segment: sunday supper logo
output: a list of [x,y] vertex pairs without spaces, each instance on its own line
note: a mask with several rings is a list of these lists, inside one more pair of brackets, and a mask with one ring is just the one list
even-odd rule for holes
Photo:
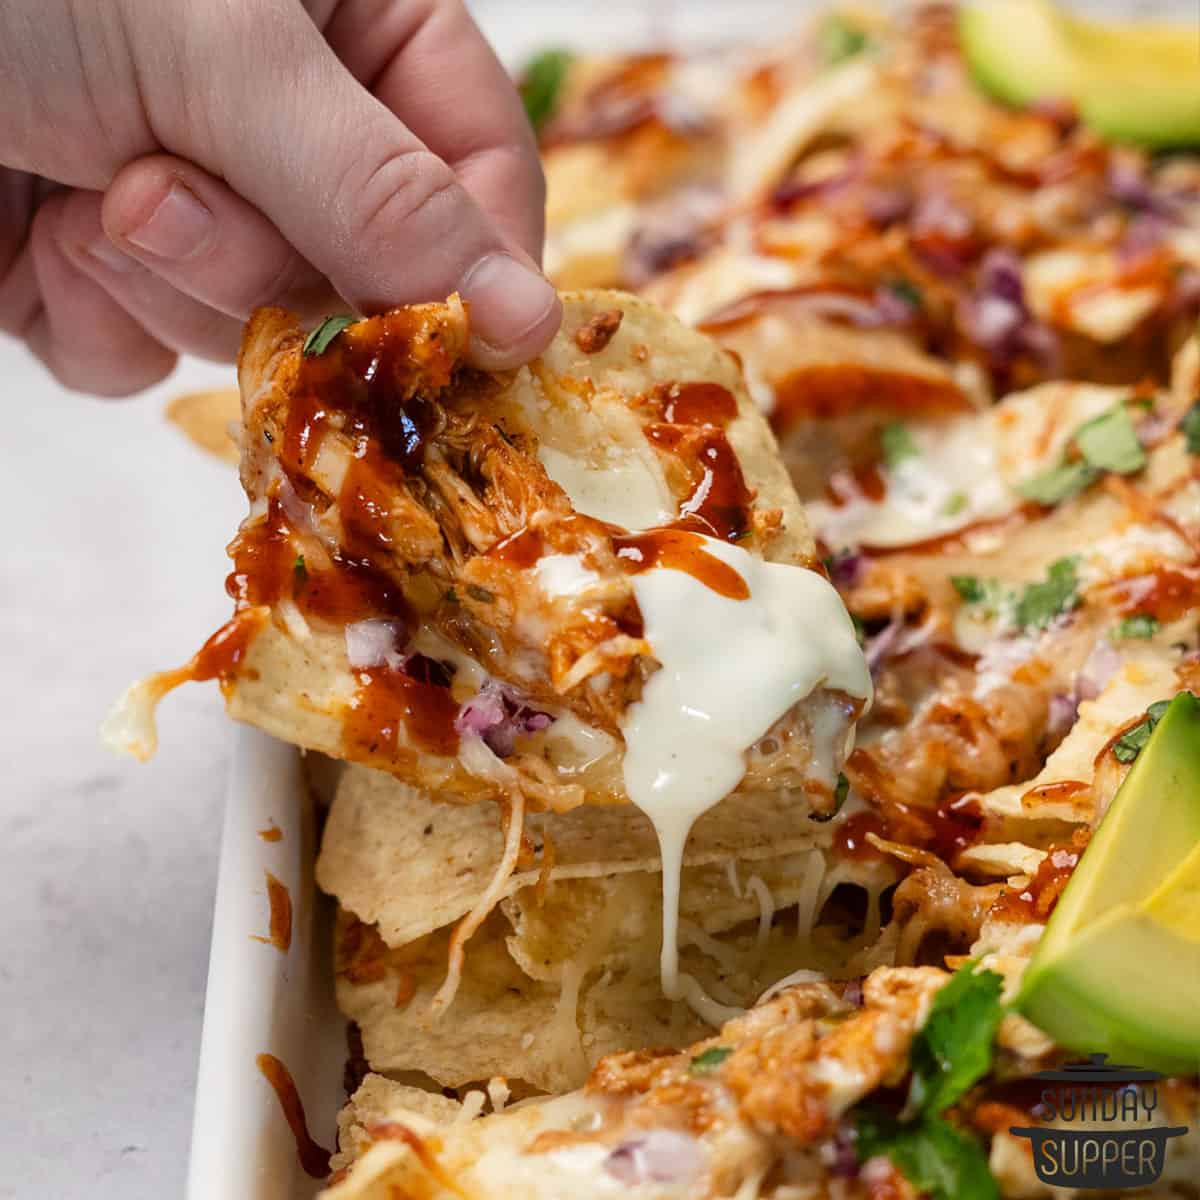
[[1158,1082],[1164,1077],[1159,1073],[1124,1065],[1108,1065],[1104,1054],[1092,1054],[1088,1063],[1039,1073],[1034,1078],[1045,1083],[1036,1112],[1046,1124],[1011,1128],[1011,1134],[1031,1140],[1035,1173],[1043,1183],[1058,1188],[1120,1189],[1149,1186],[1162,1175],[1168,1141],[1188,1133],[1188,1127],[1153,1125],[1159,1106]]

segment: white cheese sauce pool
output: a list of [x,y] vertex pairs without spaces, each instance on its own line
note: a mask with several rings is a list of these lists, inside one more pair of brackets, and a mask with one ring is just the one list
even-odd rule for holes
[[735,545],[705,536],[703,549],[735,570],[750,588],[748,599],[728,599],[685,571],[663,566],[634,575],[633,584],[648,640],[661,667],[646,683],[641,700],[627,710],[621,726],[626,746],[623,769],[627,794],[654,824],[660,844],[663,870],[663,939],[661,965],[664,994],[673,999],[694,999],[693,982],[678,971],[677,931],[680,876],[684,846],[694,821],[737,787],[746,771],[746,751],[782,717],[819,687],[836,689],[869,703],[872,693],[870,676],[850,619],[834,587],[820,575],[804,568],[761,561]]

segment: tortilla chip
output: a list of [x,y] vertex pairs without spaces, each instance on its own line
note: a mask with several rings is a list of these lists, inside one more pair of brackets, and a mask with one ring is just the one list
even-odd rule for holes
[[[659,664],[637,628],[635,592],[612,528],[641,530],[686,523],[673,537],[695,538],[694,523],[766,560],[819,570],[815,546],[768,427],[749,397],[734,356],[647,302],[615,291],[565,294],[563,326],[541,358],[515,371],[487,374],[465,365],[470,326],[463,302],[415,306],[350,324],[312,355],[296,322],[280,310],[261,310],[248,325],[238,369],[243,399],[243,479],[253,510],[232,546],[240,599],[237,616],[183,669],[158,675],[132,690],[106,728],[110,742],[144,757],[154,749],[153,707],[182,680],[219,678],[230,714],[307,749],[380,767],[454,802],[522,793],[527,811],[625,800],[620,723]],[[833,725],[847,722],[857,703],[820,685],[785,714],[749,756],[743,790],[784,785],[830,798],[829,762],[812,771],[814,738],[841,745]],[[539,717],[503,759],[459,717],[466,703],[499,690],[513,710]],[[386,379],[389,399],[429,418],[413,456],[362,393]],[[589,582],[562,590],[538,573],[544,559],[566,555]],[[338,419],[320,409],[308,458],[294,446],[316,396]],[[371,649],[352,660],[346,631],[367,624]],[[405,665],[415,653],[435,664],[436,678],[415,678]],[[711,512],[703,507],[717,475],[733,490]],[[529,539],[529,551],[493,553],[517,536]]]
[[336,1172],[350,1166],[372,1143],[367,1127],[392,1119],[399,1109],[410,1117],[414,1115],[436,1126],[450,1124],[461,1111],[461,1103],[438,1093],[415,1088],[374,1073],[368,1074],[338,1116],[337,1150],[330,1162],[331,1171]]
[[[1078,720],[1033,780],[996,789],[978,798],[986,815],[1019,825],[1044,821],[1089,824],[1095,820],[1098,797],[1093,784],[1097,777],[1097,755],[1121,728],[1145,712],[1150,704],[1173,695],[1181,688],[1176,672],[1177,654],[1141,652],[1124,663],[1095,700],[1080,702]],[[1074,790],[1055,785],[1074,783],[1081,785]]]
[[205,452],[236,467],[241,456],[236,433],[241,423],[241,405],[238,390],[230,388],[182,394],[170,401],[166,410],[166,416],[192,443]]
[[[386,944],[397,948],[456,920],[471,909],[489,883],[500,859],[502,840],[497,810],[491,803],[449,807],[381,772],[351,765],[343,776],[325,828],[317,869],[318,884],[365,923],[377,926]],[[526,834],[534,854],[508,881],[505,896],[537,883],[543,872],[547,837],[554,857],[546,876],[551,883],[577,878],[605,878],[628,872],[653,872],[657,878],[660,860],[657,838],[645,815],[626,807],[592,807],[563,814],[532,814],[526,817]],[[728,879],[724,863],[734,862],[743,879],[758,870],[757,863],[830,846],[834,825],[805,820],[793,794],[776,793],[735,794],[698,819],[684,855],[690,878],[698,867],[712,866],[705,878]]]

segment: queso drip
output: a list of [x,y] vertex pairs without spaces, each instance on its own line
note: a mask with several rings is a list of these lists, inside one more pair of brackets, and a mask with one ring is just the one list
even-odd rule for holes
[[646,684],[641,701],[627,712],[622,728],[625,740],[624,777],[629,797],[652,821],[660,842],[663,870],[663,914],[662,981],[666,995],[694,1001],[698,984],[678,972],[677,923],[683,849],[694,821],[737,787],[746,771],[746,752],[784,716],[821,685],[866,705],[871,696],[870,676],[852,624],[834,588],[824,577],[806,568],[766,562],[720,539],[686,534],[697,542],[696,553],[717,560],[742,587],[715,587],[669,558],[635,576],[634,586],[648,639],[661,666]]

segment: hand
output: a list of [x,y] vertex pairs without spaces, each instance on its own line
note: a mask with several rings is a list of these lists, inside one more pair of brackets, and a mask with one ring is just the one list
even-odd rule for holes
[[242,320],[260,303],[282,303],[312,320],[350,306],[362,312],[459,293],[471,304],[473,362],[491,368],[516,365],[544,348],[562,315],[555,293],[537,269],[543,234],[544,185],[531,132],[511,82],[459,0],[190,0],[5,0],[0,10],[0,277],[0,329],[24,339],[65,386],[110,395],[130,394],[166,376],[181,351],[224,360],[236,354]]

